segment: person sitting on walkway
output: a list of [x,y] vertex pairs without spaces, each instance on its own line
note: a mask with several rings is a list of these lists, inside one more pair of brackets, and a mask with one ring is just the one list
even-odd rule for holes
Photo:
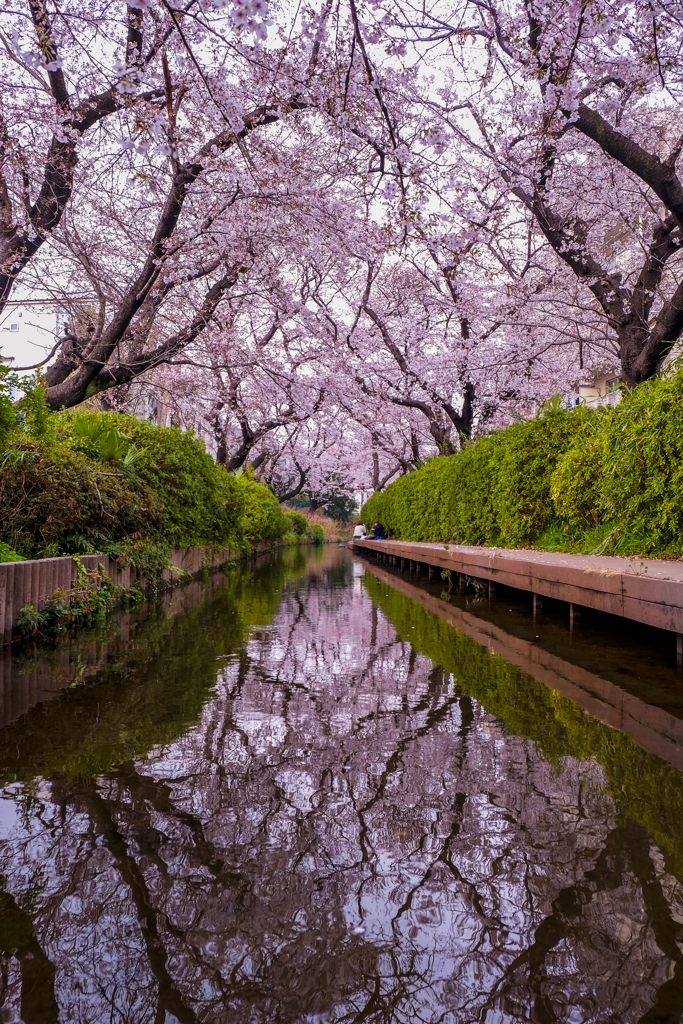
[[367,531],[365,525],[359,520],[355,527],[353,535],[353,540],[361,540],[366,538]]
[[379,521],[375,521],[373,525],[373,533],[370,539],[387,539],[388,535],[386,528]]

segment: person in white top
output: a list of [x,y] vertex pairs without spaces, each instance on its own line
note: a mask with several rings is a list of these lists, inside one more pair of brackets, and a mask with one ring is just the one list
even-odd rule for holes
[[355,527],[353,537],[353,539],[364,539],[366,536],[366,529],[363,523],[358,523]]

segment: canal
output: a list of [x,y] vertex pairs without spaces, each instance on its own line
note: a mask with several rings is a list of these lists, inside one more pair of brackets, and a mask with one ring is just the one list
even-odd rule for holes
[[[0,1022],[82,1024],[341,1024],[463,1024],[680,1022],[683,1018],[683,792],[678,731],[683,722],[683,686],[669,655],[593,619],[571,635],[550,608],[539,622],[513,599],[449,593],[439,581],[419,589],[336,546],[291,550],[171,592],[164,599],[48,645],[4,654],[0,708]],[[547,665],[577,688],[585,678],[604,680],[613,703],[554,685]],[[610,717],[617,688],[629,710],[620,729]]]

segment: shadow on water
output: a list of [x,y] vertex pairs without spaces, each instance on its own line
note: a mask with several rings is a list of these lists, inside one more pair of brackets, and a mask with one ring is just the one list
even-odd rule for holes
[[509,622],[461,611],[330,546],[322,551],[288,551],[246,571],[176,590],[157,603],[58,645],[4,661],[4,726],[0,733],[0,1017],[1,1021],[259,1024],[589,1022],[680,1022],[683,996],[683,803],[680,771],[601,721],[561,691],[563,685],[603,685],[581,653],[567,669],[557,649],[537,656]]

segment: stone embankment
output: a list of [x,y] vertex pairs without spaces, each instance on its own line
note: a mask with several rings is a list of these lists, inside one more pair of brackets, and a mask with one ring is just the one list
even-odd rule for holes
[[582,607],[617,615],[677,634],[677,648],[679,659],[683,658],[683,561],[605,556],[589,556],[521,549],[508,549],[385,540],[379,541],[354,541],[354,549],[360,552],[373,553],[393,564],[425,567],[430,575],[437,569],[451,571],[463,588],[467,577],[487,581],[491,595],[498,584],[533,594],[535,610],[540,608],[544,597],[568,602],[570,619],[577,619]]
[[[78,564],[72,556],[57,557],[16,562],[0,563],[0,644],[10,644],[17,636],[17,620],[23,607],[30,605],[38,612],[45,608],[53,594],[59,591],[68,593],[78,574]],[[200,545],[172,550],[170,557],[171,567],[165,570],[157,586],[162,589],[218,569],[228,561],[242,559],[244,555],[241,549],[225,546],[220,547]],[[116,584],[128,588],[137,587],[146,595],[152,588],[152,583],[144,574],[130,565],[121,566],[105,553],[78,556],[82,564],[88,571],[100,568]],[[249,554],[253,557],[272,549],[272,543],[262,542],[253,546]]]

